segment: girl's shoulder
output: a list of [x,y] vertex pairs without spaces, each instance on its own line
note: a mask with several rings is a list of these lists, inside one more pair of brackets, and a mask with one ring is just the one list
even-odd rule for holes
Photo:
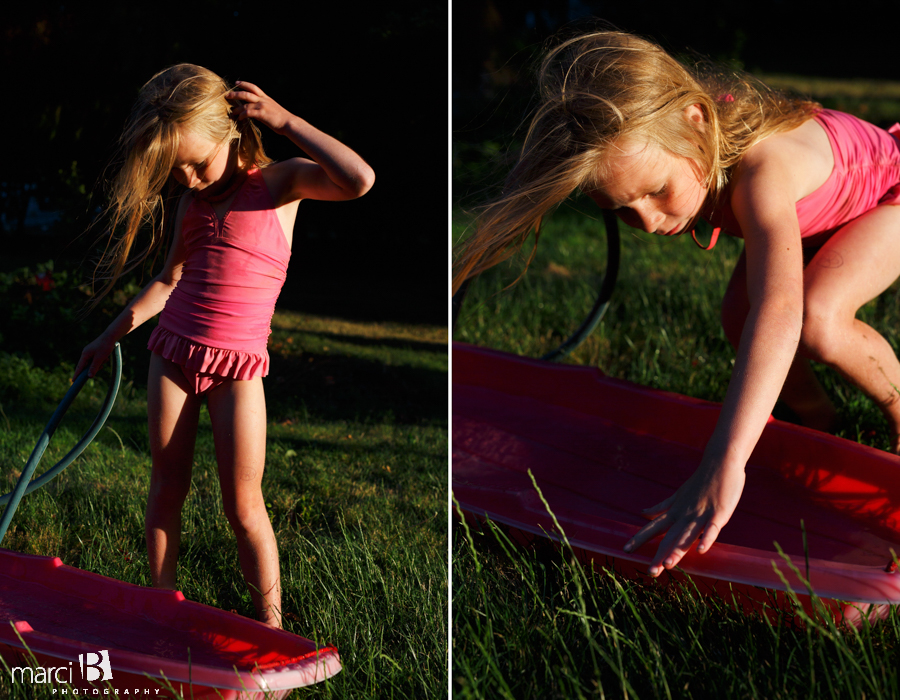
[[744,155],[735,172],[733,182],[734,188],[751,184],[755,187],[761,186],[789,197],[796,202],[815,191],[825,183],[831,175],[835,162],[831,139],[819,119],[813,118],[791,130],[771,135],[751,147]]
[[260,174],[277,206],[281,206],[289,201],[297,165],[296,161],[303,161],[303,158],[292,158],[286,160],[271,163],[259,169]]

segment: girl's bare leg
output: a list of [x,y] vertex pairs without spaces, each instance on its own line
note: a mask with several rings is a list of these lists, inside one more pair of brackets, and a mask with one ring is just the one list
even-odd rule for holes
[[146,511],[145,528],[151,579],[156,588],[176,589],[176,567],[180,542],[182,507],[190,486],[193,457],[201,401],[190,390],[178,365],[152,353],[148,381],[148,419],[152,467],[150,489]]
[[[838,417],[835,407],[813,372],[808,360],[798,355],[793,361],[779,397],[798,417],[804,426],[830,433],[836,428]],[[746,317],[749,311],[749,302],[747,294],[746,263],[743,252],[736,266],[723,301],[722,316],[723,327],[730,342],[734,347],[738,346]]]
[[834,405],[815,375],[808,360],[798,355],[794,359],[780,394],[781,399],[800,419],[803,425],[824,432],[833,432],[838,427],[838,414]]
[[897,453],[900,433],[900,363],[887,340],[872,328],[855,317],[859,309],[887,289],[900,275],[900,206],[880,206],[846,225],[826,242],[806,268],[805,283],[804,325],[801,340],[801,350],[806,356],[835,368],[872,398],[885,415],[893,434],[892,448]]
[[281,627],[281,588],[277,545],[261,491],[266,449],[266,407],[261,377],[246,381],[229,381],[213,390],[208,394],[208,407],[213,429],[225,513],[236,535],[241,567],[260,620],[275,627]]

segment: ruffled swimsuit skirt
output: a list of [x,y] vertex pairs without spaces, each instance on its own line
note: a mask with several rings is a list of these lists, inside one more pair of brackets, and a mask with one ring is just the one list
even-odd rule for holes
[[268,374],[269,360],[267,345],[275,304],[284,282],[290,256],[290,250],[271,196],[259,170],[249,171],[224,218],[218,219],[210,203],[197,198],[191,202],[182,222],[182,238],[187,251],[181,278],[169,298],[148,343],[149,350],[178,364],[198,395],[204,394],[228,379],[247,380]]

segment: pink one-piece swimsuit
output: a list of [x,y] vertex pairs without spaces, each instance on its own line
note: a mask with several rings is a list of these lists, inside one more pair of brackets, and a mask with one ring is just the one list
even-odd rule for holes
[[[900,123],[885,130],[848,114],[832,110],[821,110],[814,118],[824,129],[829,139],[834,158],[834,167],[827,181],[815,191],[797,202],[796,210],[804,245],[819,245],[842,226],[879,205],[900,204]],[[726,202],[713,219],[718,220],[735,221],[729,206]],[[725,228],[729,234],[742,237],[742,233],[732,225]]]
[[260,171],[252,169],[238,190],[228,211],[222,219],[218,218],[209,202],[196,198],[190,203],[182,222],[182,239],[187,252],[181,277],[167,301],[147,346],[150,350],[178,364],[198,395],[204,394],[227,379],[247,380],[268,374],[269,356],[266,348],[274,308],[285,279],[290,255],[290,250],[273,201]]

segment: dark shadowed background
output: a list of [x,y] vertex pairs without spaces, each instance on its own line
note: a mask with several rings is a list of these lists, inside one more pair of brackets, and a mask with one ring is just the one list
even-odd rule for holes
[[[471,0],[452,4],[452,105],[454,200],[472,204],[484,200],[507,171],[504,154],[516,141],[514,134],[526,116],[534,93],[534,65],[544,40],[572,23],[591,23],[599,20],[656,41],[676,56],[695,52],[755,73],[897,80],[900,76],[900,63],[897,59],[896,1],[868,0],[826,8],[826,4],[788,0],[664,2],[649,0]],[[851,111],[858,111],[849,105],[828,104]]]
[[[0,19],[7,90],[0,188],[0,272],[53,259],[57,266],[79,264],[87,277],[92,268],[84,261],[91,239],[80,237],[103,199],[98,183],[139,87],[157,71],[177,62],[201,63],[227,79],[252,81],[289,109],[348,144],[372,165],[378,177],[374,188],[362,199],[346,203],[303,202],[299,210],[293,256],[280,307],[351,318],[446,323],[447,215],[447,9],[444,3],[395,2],[381,3],[311,2],[283,3],[201,0],[177,3],[7,3]],[[299,154],[293,145],[263,128],[266,148],[276,160]]]

